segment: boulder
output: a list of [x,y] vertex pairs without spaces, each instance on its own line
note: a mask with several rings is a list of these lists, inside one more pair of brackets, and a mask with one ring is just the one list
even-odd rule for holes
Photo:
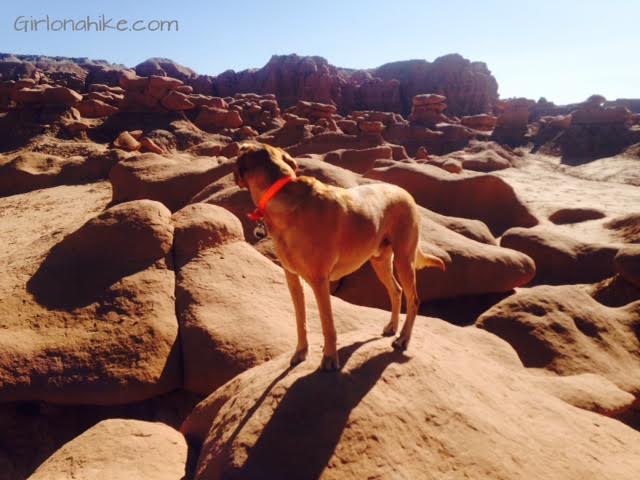
[[191,102],[188,95],[181,93],[177,91],[170,91],[167,95],[162,98],[161,102],[162,106],[169,110],[174,111],[182,111],[189,110],[195,108],[195,104]]
[[118,111],[118,108],[100,100],[94,99],[85,99],[76,104],[75,106],[83,117],[90,118],[96,118],[109,116]]
[[380,161],[380,166],[375,167],[365,174],[365,177],[398,185],[410,192],[419,205],[447,216],[451,216],[478,219],[487,224],[493,232],[502,232],[512,226],[530,227],[537,224],[537,220],[517,197],[512,187],[503,180],[493,175],[471,174],[463,176],[451,174],[433,166],[427,165],[392,162],[384,164]]
[[45,461],[29,478],[33,480],[64,480],[68,479],[87,480],[114,478],[129,479],[180,480],[184,477],[187,454],[187,446],[183,436],[178,432],[165,424],[122,419],[109,419],[99,423],[66,444]]
[[534,260],[536,267],[535,283],[543,284],[593,283],[612,276],[615,272],[613,260],[619,250],[615,244],[592,243],[580,241],[551,227],[538,226],[534,228],[513,228],[504,233],[500,241],[501,246],[523,252]]
[[107,150],[89,143],[90,147],[86,149],[82,155],[75,155],[64,157],[37,152],[23,151],[19,154],[2,158],[0,155],[0,196],[13,195],[39,189],[68,184],[79,184],[106,178],[112,166],[123,158],[123,152],[116,150]]
[[0,290],[6,293],[0,299],[0,352],[0,401],[42,401],[61,404],[87,404],[108,405],[135,402],[176,389],[181,383],[180,349],[174,299],[175,285],[171,256],[173,232],[169,211],[159,203],[145,200],[120,205],[99,213],[109,201],[109,185],[101,184],[56,187],[11,197],[1,210],[9,214],[6,225],[10,232],[3,232],[6,256],[11,259],[0,282]]
[[640,326],[640,300],[615,308],[600,304],[579,286],[569,285],[565,286],[539,286],[521,291],[492,307],[478,318],[476,325],[508,341],[516,351],[525,366],[544,369],[559,375],[568,375],[592,373],[605,377],[623,390],[632,394],[637,398],[640,394],[640,378],[636,373],[640,365],[640,360],[637,354],[640,343],[637,333]]
[[425,472],[438,472],[435,476],[514,479],[543,477],[579,480],[595,476],[634,480],[640,461],[639,433],[620,422],[576,408],[536,385],[538,381],[522,369],[508,347],[475,329],[462,329],[431,319],[414,332],[413,346],[406,356],[388,349],[388,341],[361,331],[345,337],[341,351],[345,365],[340,373],[328,375],[316,370],[318,354],[294,369],[288,369],[287,358],[277,359],[249,370],[216,391],[197,407],[180,429],[190,438],[203,443],[194,479],[323,478],[425,478]]
[[220,108],[212,107],[202,106],[194,122],[199,127],[204,130],[215,130],[225,128],[239,128],[243,123],[242,118],[238,112],[233,110],[225,110]]
[[135,151],[140,149],[141,145],[139,141],[128,131],[124,131],[118,135],[118,136],[113,142],[113,147],[121,149],[127,151]]
[[470,128],[481,130],[492,130],[495,128],[497,121],[497,117],[487,114],[478,114],[480,115],[467,116],[461,117],[461,124]]
[[231,164],[222,157],[194,157],[188,154],[177,154],[170,156],[162,156],[155,153],[144,153],[132,156],[114,166],[109,174],[109,179],[112,185],[114,202],[121,202],[142,199],[149,199],[159,201],[172,211],[177,210],[187,204],[191,198],[209,184],[221,177],[231,172]]

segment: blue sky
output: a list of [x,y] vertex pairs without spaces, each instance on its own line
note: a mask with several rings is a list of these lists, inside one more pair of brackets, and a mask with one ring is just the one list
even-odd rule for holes
[[[217,74],[227,69],[237,70],[264,65],[273,54],[321,55],[334,65],[353,68],[372,68],[390,61],[419,58],[431,61],[441,55],[456,52],[472,60],[485,61],[498,81],[500,97],[523,96],[536,99],[542,96],[557,103],[581,101],[593,93],[599,93],[608,98],[640,97],[640,0],[538,0],[534,1],[386,0],[297,1],[287,0],[188,1],[137,0],[100,2],[68,0],[4,2],[0,31],[0,51],[5,52],[100,58],[132,66],[152,56],[168,57],[201,73]],[[102,13],[108,18],[129,20],[178,20],[179,32],[88,32],[18,31],[23,26],[16,19],[81,19],[88,15],[97,20]]]

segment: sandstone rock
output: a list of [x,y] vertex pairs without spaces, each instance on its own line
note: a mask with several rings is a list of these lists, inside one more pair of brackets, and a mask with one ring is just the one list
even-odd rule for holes
[[[347,359],[341,373],[331,376],[315,371],[315,357],[290,371],[285,360],[280,358],[242,374],[202,402],[181,428],[189,438],[204,442],[195,473],[195,479],[242,478],[421,478],[428,472],[455,472],[454,476],[477,478],[486,477],[512,479],[561,474],[563,478],[577,480],[594,475],[633,479],[639,462],[638,433],[619,422],[569,406],[541,389],[513,361],[510,350],[470,328],[460,332],[431,319],[425,328],[416,330],[414,348],[407,357],[388,350],[387,340],[370,338],[365,330],[349,336],[342,353]],[[564,448],[569,440],[573,448]]]
[[174,90],[179,87],[183,85],[182,81],[178,79],[165,76],[151,75],[149,77],[148,84],[149,88],[155,89],[159,89]]
[[142,90],[148,86],[149,79],[146,77],[141,77],[137,75],[130,70],[123,70],[119,79],[119,84],[125,91],[136,90]]
[[110,191],[102,183],[74,187],[57,187],[3,199],[2,211],[11,214],[2,233],[5,240],[6,270],[0,282],[0,290],[6,293],[0,299],[0,323],[2,330],[0,364],[0,401],[41,401],[64,404],[122,404],[146,399],[177,388],[181,381],[180,351],[174,301],[174,274],[166,259],[171,249],[173,234],[169,211],[159,203],[148,201],[132,202],[109,209],[85,221],[106,206]]
[[305,125],[310,124],[309,119],[297,116],[297,115],[290,113],[286,113],[282,116],[288,126],[294,126]]
[[516,156],[513,152],[502,146],[494,142],[471,141],[469,146],[460,151],[456,151],[439,158],[438,160],[442,163],[448,160],[458,160],[464,169],[485,172],[497,171],[512,167],[516,162]]
[[631,116],[631,112],[626,107],[602,107],[585,106],[576,110],[571,113],[571,125],[588,124],[596,124],[623,123],[630,120]]
[[96,118],[108,116],[118,111],[118,108],[108,104],[103,101],[94,99],[85,99],[80,102],[75,106],[83,117],[90,118]]
[[635,402],[635,396],[619,388],[614,383],[600,375],[586,373],[577,375],[557,376],[537,376],[533,378],[533,383],[539,388],[573,406],[611,417],[621,416],[632,408]]
[[549,227],[538,226],[534,228],[513,228],[504,233],[500,242],[502,246],[523,252],[533,259],[536,265],[536,273],[535,282],[549,284],[592,283],[611,276],[615,273],[613,260],[618,250],[618,246],[592,242],[582,242]]
[[189,81],[196,76],[195,72],[189,68],[179,64],[167,58],[149,58],[135,67],[135,71],[137,74],[142,76],[173,77],[171,80]]
[[141,144],[129,131],[124,131],[118,135],[118,136],[113,142],[113,147],[128,151],[135,151],[140,149]]
[[499,113],[491,138],[499,143],[504,143],[513,146],[518,146],[524,143],[531,110],[535,102],[524,98],[517,98],[503,101],[496,104],[496,109]]
[[446,101],[446,97],[441,95],[433,94],[421,94],[415,96],[412,100],[412,104],[417,106],[420,105],[426,105],[441,104]]
[[228,110],[212,107],[202,106],[194,122],[199,127],[204,130],[214,130],[224,128],[237,128],[241,126],[243,122],[239,113],[232,110]]
[[412,122],[421,125],[434,126],[438,123],[448,121],[447,117],[441,114],[447,107],[445,103],[446,97],[440,95],[430,94],[424,94],[413,97],[411,113],[408,119]]
[[387,146],[380,146],[367,149],[351,150],[343,149],[330,152],[324,155],[324,161],[331,164],[362,174],[370,169],[377,159],[387,159],[391,160],[393,153],[391,147]]
[[184,475],[187,456],[187,446],[183,436],[178,432],[165,424],[121,419],[109,419],[99,423],[65,445],[42,464],[29,478],[33,480],[64,480],[70,478],[81,480],[116,478],[142,478],[162,480],[180,480]]
[[228,105],[226,101],[222,98],[199,94],[192,94],[188,96],[191,102],[198,107],[205,106],[213,107],[223,109],[228,109]]
[[605,223],[604,226],[611,231],[615,233],[613,234],[622,241],[630,243],[640,243],[640,214],[630,214],[619,217],[617,217]]
[[361,121],[358,125],[361,132],[365,134],[381,134],[384,130],[384,123],[377,121]]
[[123,157],[116,151],[110,151],[95,147],[88,150],[82,155],[75,155],[68,157],[63,157],[36,152],[25,151],[17,155],[4,158],[0,157],[0,196],[13,195],[38,189],[52,187],[58,185],[84,183],[107,177],[109,170]]
[[145,136],[140,138],[140,145],[141,145],[140,149],[143,151],[149,152],[157,154],[161,154],[165,153],[163,149],[159,146],[151,139]]
[[172,91],[162,98],[161,102],[162,106],[172,111],[180,111],[189,110],[195,108],[195,105],[190,101],[189,96],[183,93],[176,91]]
[[637,353],[640,343],[637,333],[640,322],[640,302],[634,302],[618,308],[607,307],[599,303],[578,286],[539,286],[519,292],[496,305],[480,316],[475,325],[493,333],[508,341],[518,353],[525,366],[545,369],[560,375],[595,373],[607,378],[623,390],[638,397],[640,393],[640,380],[636,374],[639,364]]
[[208,185],[231,171],[231,164],[224,162],[219,158],[203,157],[193,157],[185,154],[168,157],[161,156],[154,153],[145,153],[125,159],[113,167],[109,175],[109,179],[112,185],[114,202],[119,202],[142,199],[149,199],[159,201],[173,212],[187,204],[191,197]]
[[493,231],[503,231],[512,226],[530,227],[538,223],[523,203],[519,200],[510,186],[500,178],[490,175],[469,175],[465,176],[453,175],[428,165],[412,164],[394,162],[387,165],[376,167],[366,173],[365,177],[398,185],[410,192],[419,204],[429,209],[445,215],[479,219],[486,223]]
[[464,125],[474,129],[483,130],[492,130],[496,127],[497,117],[486,114],[480,114],[478,115],[470,116],[466,116],[462,117],[461,121],[462,125]]
[[43,97],[43,103],[47,104],[56,105],[73,106],[82,100],[82,96],[73,90],[65,87],[52,87],[44,90]]

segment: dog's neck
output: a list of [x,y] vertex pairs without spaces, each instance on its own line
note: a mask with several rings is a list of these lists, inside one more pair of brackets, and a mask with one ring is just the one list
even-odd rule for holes
[[[268,217],[272,219],[286,213],[290,212],[294,206],[290,204],[287,200],[286,186],[276,194],[267,204],[265,208],[265,220]],[[247,185],[254,205],[257,206],[265,193],[271,186],[279,180],[277,177],[275,180],[269,179],[263,176],[259,176],[249,180]],[[279,178],[284,178],[289,175],[283,175]],[[291,182],[296,182],[295,177]]]

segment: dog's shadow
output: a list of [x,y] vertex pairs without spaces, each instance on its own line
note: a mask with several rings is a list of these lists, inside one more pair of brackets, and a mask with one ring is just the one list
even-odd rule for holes
[[[409,360],[403,353],[389,350],[372,357],[347,374],[316,371],[295,381],[287,390],[254,446],[249,449],[247,460],[233,478],[272,479],[294,478],[303,480],[318,478],[326,467],[340,439],[352,411],[375,385],[388,365],[392,363],[403,363]],[[374,338],[344,347],[339,352],[341,361],[345,364],[354,351],[363,345],[380,338]],[[237,431],[230,440],[237,436]]]

